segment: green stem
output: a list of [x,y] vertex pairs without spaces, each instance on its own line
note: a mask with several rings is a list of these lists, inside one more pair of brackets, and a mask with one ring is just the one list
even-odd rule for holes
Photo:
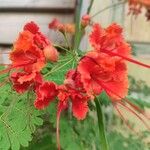
[[73,53],[71,52],[67,49],[59,45],[54,44],[53,46],[57,48],[57,47],[71,54]]
[[95,17],[101,13],[109,9],[119,5],[125,4],[126,0],[119,2],[112,5],[110,5],[106,7],[101,10],[98,11],[98,12],[91,16],[91,19]]
[[70,51],[71,51],[71,47],[68,40],[67,33],[65,33],[67,32],[63,33],[64,38],[66,42],[66,44]]
[[45,77],[51,74],[52,73],[53,73],[61,69],[65,66],[69,64],[73,59],[72,58],[64,64],[56,68],[51,70],[51,71],[44,75],[44,77]]
[[104,119],[104,117],[101,105],[98,99],[96,97],[94,101],[95,102],[97,113],[98,122],[99,128],[99,132],[100,142],[100,146],[101,150],[109,150],[108,144],[105,132]]
[[94,1],[95,0],[91,0],[90,4],[87,11],[87,14],[90,14]]
[[74,51],[79,49],[78,48],[80,44],[80,35],[81,37],[80,33],[81,35],[80,30],[80,20],[81,10],[83,2],[83,0],[77,0],[77,6],[75,20],[75,31],[77,32],[75,32],[74,47],[74,49],[73,47]]

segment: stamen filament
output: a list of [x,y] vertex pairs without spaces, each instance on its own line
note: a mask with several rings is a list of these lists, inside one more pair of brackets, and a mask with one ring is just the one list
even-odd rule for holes
[[145,64],[138,61],[124,56],[117,53],[112,52],[107,50],[103,51],[103,52],[112,56],[117,56],[122,58],[123,59],[138,65],[142,66],[146,68],[150,68],[150,65]]
[[56,127],[56,134],[57,146],[58,150],[61,150],[60,145],[60,135],[59,128],[60,120],[60,116],[62,111],[62,107],[60,106],[57,113]]

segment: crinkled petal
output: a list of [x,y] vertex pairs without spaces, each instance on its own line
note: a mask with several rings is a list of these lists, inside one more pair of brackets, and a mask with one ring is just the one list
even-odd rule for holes
[[24,31],[26,31],[26,30],[31,32],[31,33],[35,34],[39,31],[39,27],[38,26],[35,22],[32,21],[28,23],[24,26]]
[[72,108],[73,114],[78,120],[82,120],[85,119],[86,116],[88,111],[88,105],[87,101],[84,100],[84,96],[83,99],[77,96],[75,96],[75,97],[72,101]]

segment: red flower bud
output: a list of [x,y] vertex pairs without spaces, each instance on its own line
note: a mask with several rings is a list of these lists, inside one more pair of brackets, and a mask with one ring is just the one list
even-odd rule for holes
[[83,27],[87,27],[85,26],[89,25],[90,21],[90,17],[87,13],[86,15],[83,15],[81,20],[81,24]]
[[47,60],[54,62],[56,62],[58,60],[59,54],[57,50],[51,45],[49,45],[45,48],[44,48],[43,52],[44,50],[44,54]]
[[24,26],[24,31],[29,31],[34,34],[36,34],[39,30],[39,26],[38,28],[37,24],[32,21],[28,23]]

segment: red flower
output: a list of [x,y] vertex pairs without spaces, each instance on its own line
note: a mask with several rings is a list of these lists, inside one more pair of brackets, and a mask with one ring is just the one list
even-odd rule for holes
[[75,70],[71,70],[67,72],[66,78],[64,84],[64,85],[59,86],[59,90],[58,99],[59,99],[57,115],[57,139],[58,149],[60,149],[60,145],[59,130],[59,123],[61,112],[68,107],[68,105],[69,99],[72,103],[72,110],[74,117],[75,117],[79,120],[81,120],[85,119],[86,116],[88,111],[88,103],[89,97],[85,94],[87,93],[83,93],[81,81],[79,81],[80,79],[79,73]]
[[32,82],[30,81],[25,82],[21,84],[18,80],[18,79],[26,74],[22,73],[18,73],[14,72],[16,73],[12,73],[11,78],[11,82],[12,80],[14,90],[19,93],[23,93],[24,92],[28,89]]
[[[42,68],[45,63],[45,58],[43,50],[50,45],[52,50],[52,45],[46,37],[40,32],[39,33],[39,28],[34,22],[30,22],[25,25],[24,30],[22,33],[20,33],[19,37],[15,43],[14,44],[14,48],[12,52],[10,54],[10,58],[15,66],[19,66],[24,64],[27,65],[32,64],[38,62],[38,64],[39,68]],[[51,50],[52,56],[54,52]],[[53,47],[53,49],[55,52],[56,54],[56,51]],[[15,58],[18,57],[18,59]],[[39,70],[41,69],[37,69]]]
[[26,91],[29,87],[31,85],[35,84],[39,82],[39,80],[43,80],[40,78],[42,78],[39,72],[41,71],[41,70],[45,65],[45,59],[44,55],[42,51],[36,47],[32,47],[31,49],[24,51],[20,51],[18,50],[11,52],[10,57],[11,61],[12,59],[12,64],[10,69],[16,69],[17,73],[12,73],[11,78],[13,79],[12,81],[14,85],[14,89],[18,92],[20,93]]
[[131,62],[142,66],[145,67],[150,68],[150,66],[137,61],[130,58],[130,54],[131,48],[129,44],[125,42],[125,41],[122,34],[122,29],[119,25],[115,24],[110,25],[108,28],[104,29],[98,24],[94,24],[93,26],[93,30],[89,37],[90,41],[90,42],[94,48],[94,49],[100,53],[105,53],[111,56],[115,56],[119,57],[123,59]]
[[26,30],[32,32],[30,33],[36,34],[39,30],[39,26],[38,28],[37,24],[35,24],[32,20],[31,22],[26,24],[23,29],[24,29],[25,32]]
[[[128,83],[127,70],[125,62],[121,59],[117,57],[113,57],[103,53],[99,53],[95,51],[86,54],[80,61],[78,67],[78,72],[79,72],[81,76],[81,80],[86,91],[87,91],[88,95],[93,95],[95,96],[101,94],[102,91],[104,91],[108,94],[110,98],[113,103],[114,108],[115,108],[121,117],[130,128],[131,128],[128,123],[126,119],[124,117],[120,109],[119,110],[120,105],[126,109],[129,112],[134,115],[141,121],[142,121],[147,128],[150,129],[149,125],[147,125],[147,124],[143,118],[148,118],[142,110],[137,106],[133,104],[127,99],[125,98],[127,94],[128,90]],[[143,117],[140,116],[141,114]]]
[[58,110],[62,110],[61,111],[67,108],[68,106],[68,102],[70,95],[70,94],[67,90],[66,86],[65,85],[61,85],[59,86],[58,87],[58,96],[57,96],[59,101],[58,106]]
[[68,71],[66,75],[66,77],[64,81],[64,83],[66,86],[67,87],[71,89],[77,90],[77,91],[85,93],[85,91],[83,87],[83,83],[81,81],[81,76],[77,70],[72,69]]
[[[21,93],[22,93],[28,90],[30,87],[39,85],[39,83],[40,85],[42,81],[42,77],[41,74],[37,73],[36,72],[34,78],[30,78],[30,79],[29,81],[29,76],[33,75],[32,74],[28,74],[24,72],[15,72],[13,73],[12,73],[10,78],[13,84],[13,87],[16,92]],[[23,80],[22,82],[22,78],[27,78],[27,80]]]
[[31,48],[33,44],[33,38],[34,36],[31,32],[27,31],[22,31],[24,32],[20,33],[18,38],[14,44],[13,47],[13,51],[18,50],[27,50]]
[[29,22],[31,23],[27,23],[24,27],[24,30],[19,36],[15,43],[14,43],[12,52],[10,54],[10,59],[12,62],[12,64],[6,69],[1,71],[1,75],[3,73],[5,73],[13,69],[20,69],[21,72],[25,73],[24,77],[23,75],[19,78],[19,82],[22,84],[24,82],[30,81],[35,78],[37,72],[40,72],[45,65],[46,63],[46,59],[48,59],[51,61],[56,61],[58,58],[58,54],[57,50],[53,47],[51,42],[39,31],[39,27],[33,22]]
[[86,93],[87,92],[83,89],[83,85],[80,78],[80,74],[76,71],[78,70],[69,70],[66,75],[66,78],[64,82],[64,85],[59,86],[59,92],[58,97],[59,101],[59,109],[63,109],[60,107],[67,108],[68,104],[68,101],[71,100],[72,104],[72,108],[73,114],[77,119],[82,120],[85,118],[88,111],[88,107],[87,105],[89,98]]
[[31,46],[33,47],[29,47],[31,48],[27,50],[15,50],[10,53],[10,59],[12,62],[12,68],[22,68],[27,72],[36,72],[41,70],[45,65],[45,58],[44,54],[38,47],[34,46]]
[[[122,60],[117,57],[112,57],[106,54],[102,53],[94,52],[94,51],[86,54],[80,61],[78,67],[78,71],[81,75],[81,80],[84,86],[84,88],[90,96],[91,95],[98,95],[104,90],[107,94],[111,95],[110,96],[113,100],[117,100],[123,98],[127,95],[128,89],[128,82],[126,65],[123,60]],[[120,97],[116,96],[115,95],[116,92],[120,94]],[[109,89],[110,87],[111,91]]]
[[89,97],[84,94],[72,89],[67,89],[69,88],[64,87],[64,89],[59,90],[58,99],[59,99],[58,110],[62,110],[61,111],[67,108],[68,107],[68,103],[70,99],[72,103],[72,110],[74,117],[75,117],[79,120],[81,120],[85,119],[86,116],[88,111],[88,103]]
[[38,109],[43,109],[48,106],[50,102],[54,100],[54,99],[57,95],[58,91],[57,93],[57,88],[55,83],[51,82],[44,82],[36,88],[36,95],[37,97],[34,103],[35,107]]
[[86,116],[88,111],[88,101],[90,98],[87,94],[83,86],[83,84],[81,80],[81,76],[79,72],[76,70],[72,70],[74,69],[70,70],[69,70],[66,75],[66,80],[65,78],[64,84],[65,84],[67,88],[67,92],[68,90],[70,94],[70,98],[72,102],[72,108],[73,114],[78,120],[82,120],[85,119]]
[[37,46],[42,50],[51,43],[46,36],[45,36],[39,31],[39,27],[36,25],[38,24],[36,24],[32,21],[28,23],[24,26],[24,31],[22,32],[27,31],[28,31],[34,35],[33,38],[33,43]]
[[72,105],[72,110],[74,117],[75,117],[79,120],[81,120],[85,119],[89,109],[88,107],[88,103],[89,97],[85,95],[78,93],[74,92],[76,93],[71,93]]
[[33,38],[33,42],[39,49],[43,50],[44,54],[44,56],[45,56],[47,60],[54,61],[54,62],[58,60],[58,55],[59,55],[57,50],[53,47],[52,43],[40,32],[39,31],[39,27],[33,22],[29,22],[31,23],[26,24],[24,28],[24,30],[27,30],[34,34]]
[[[19,37],[15,43],[14,43],[12,52],[10,54],[10,59],[12,62],[11,66],[5,70],[8,71],[15,68],[21,68],[29,73],[29,71],[30,69],[30,72],[34,72],[39,71],[44,67],[45,63],[45,57],[43,52],[40,46],[35,43],[37,43],[34,39],[36,35],[40,33],[38,32],[35,34],[32,33],[28,28],[28,24],[26,24],[25,27],[25,31],[24,31],[21,33],[20,33]],[[30,25],[32,24],[34,23],[30,23]],[[44,37],[43,40],[44,41],[45,41]],[[2,71],[2,73],[4,72],[6,71]],[[38,31],[37,28],[36,30]],[[42,36],[41,33],[40,35]]]
[[93,26],[93,30],[89,38],[92,45],[98,52],[103,52],[112,51],[127,57],[130,56],[130,52],[131,48],[130,48],[129,44],[127,44],[124,40],[123,36],[122,35],[122,29],[119,25],[115,24],[110,25],[108,28],[104,29],[98,24],[94,24]]
[[24,27],[24,29],[20,34],[18,38],[14,44],[14,49],[12,50],[29,50],[32,46],[36,46],[42,50],[43,49],[50,44],[49,40],[39,31],[39,27],[33,22],[29,22],[31,23],[27,23]]
[[[16,42],[15,42],[13,51],[10,54],[10,58],[12,61],[13,65],[15,65],[15,67],[25,65],[33,65],[34,63],[33,69],[35,69],[38,71],[40,71],[43,67],[45,63],[45,57],[51,61],[56,61],[58,58],[58,54],[57,50],[53,47],[51,42],[39,31],[39,27],[33,22],[29,22],[31,23],[27,23],[24,27],[24,30],[20,35]],[[17,56],[17,60],[16,58]]]

